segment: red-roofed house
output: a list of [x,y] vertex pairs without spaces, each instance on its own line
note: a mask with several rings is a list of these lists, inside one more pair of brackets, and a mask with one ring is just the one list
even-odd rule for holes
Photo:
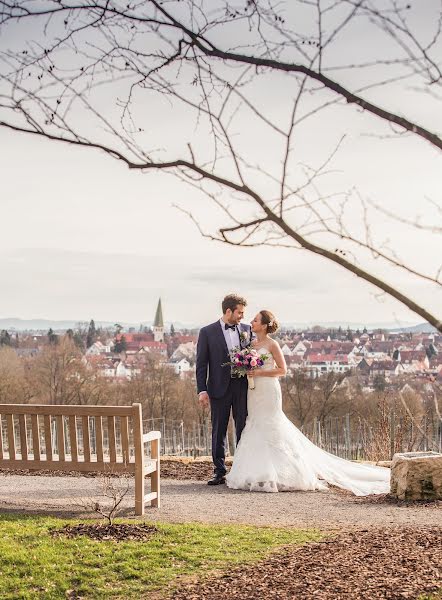
[[322,374],[331,372],[340,373],[350,370],[350,368],[347,356],[334,354],[310,354],[305,361],[305,368],[308,370],[312,377],[316,377]]

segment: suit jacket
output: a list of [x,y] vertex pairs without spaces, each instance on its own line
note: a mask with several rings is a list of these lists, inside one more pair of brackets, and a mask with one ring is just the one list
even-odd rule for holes
[[[197,388],[199,393],[206,390],[211,398],[221,398],[226,393],[231,377],[231,367],[228,365],[223,367],[221,365],[230,361],[230,357],[227,345],[222,328],[218,319],[216,322],[204,327],[200,331],[197,346],[196,369]],[[242,348],[249,345],[251,340],[251,327],[241,323],[238,327],[240,335],[243,331],[247,335],[247,339],[241,343]]]

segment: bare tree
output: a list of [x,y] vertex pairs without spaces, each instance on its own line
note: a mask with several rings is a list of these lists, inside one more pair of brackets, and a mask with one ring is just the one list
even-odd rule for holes
[[345,378],[345,374],[339,374],[332,372],[324,373],[314,379],[306,372],[300,369],[286,378],[283,384],[283,396],[289,411],[302,428],[312,423],[314,419],[324,422],[328,417],[341,415],[351,409],[352,400],[345,388],[341,385]]
[[[412,209],[391,207],[387,197],[371,198],[356,188],[357,180],[343,190],[336,169],[339,153],[349,134],[360,140],[363,132],[381,138],[395,156],[398,142],[434,162],[440,161],[441,134],[432,128],[430,116],[440,110],[441,1],[428,0],[424,7],[416,0],[294,0],[286,3],[273,0],[162,0],[137,0],[130,2],[44,0],[36,5],[32,0],[0,0],[0,26],[4,46],[0,56],[0,126],[6,128],[105,152],[137,171],[163,170],[174,174],[212,202],[221,223],[216,233],[206,229],[203,217],[192,217],[204,235],[237,246],[265,245],[304,249],[338,265],[393,297],[442,332],[442,319],[433,310],[434,291],[440,293],[442,267],[440,263],[441,206],[422,192]],[[425,265],[400,255],[398,238],[406,236],[415,244],[433,245],[434,264]],[[391,223],[389,237],[374,225],[379,216]],[[408,285],[424,284],[421,298],[415,301]],[[168,119],[181,124],[179,135],[167,131]],[[314,157],[306,150],[310,138],[315,139]],[[420,113],[415,107],[419,102],[426,104]]]
[[114,525],[115,518],[124,511],[124,500],[130,490],[130,477],[126,474],[117,474],[111,472],[102,474],[99,478],[100,490],[101,493],[97,493],[95,497],[81,498],[78,505],[89,511],[96,513],[106,520],[109,526]]
[[287,406],[288,411],[296,420],[302,428],[316,417],[315,394],[315,380],[311,377],[303,369],[298,369],[288,376],[282,381],[283,387],[283,397]]
[[105,381],[99,376],[96,368],[86,362],[81,352],[73,341],[67,336],[63,336],[58,344],[45,347],[29,364],[28,374],[29,386],[34,388],[35,394],[41,402],[52,404],[72,404],[87,405],[107,403],[107,386]]
[[8,347],[2,347],[0,350],[0,403],[8,404],[13,403],[23,403],[27,401],[28,395],[28,391],[25,379],[25,366],[23,361],[19,358],[14,350]]
[[155,418],[176,418],[180,419],[183,417],[184,401],[180,379],[166,362],[161,355],[153,353],[145,355],[137,364],[136,374],[125,385],[119,396],[123,402],[138,402],[142,404],[144,417],[148,419]]

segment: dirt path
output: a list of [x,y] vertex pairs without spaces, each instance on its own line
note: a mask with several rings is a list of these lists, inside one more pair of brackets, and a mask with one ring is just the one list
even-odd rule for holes
[[[357,498],[347,493],[333,490],[326,492],[296,492],[272,494],[264,494],[230,490],[224,486],[209,487],[205,481],[173,480],[164,479],[162,483],[162,505],[160,509],[146,508],[146,518],[151,521],[222,523],[241,523],[257,525],[292,526],[326,528],[338,528],[394,526],[442,526],[442,503],[435,504],[406,506],[380,500],[374,497],[366,499]],[[67,477],[12,475],[0,474],[0,512],[12,511],[16,512],[54,514],[69,516],[84,516],[84,510],[80,504],[80,498],[96,497],[100,491],[100,480],[88,477]],[[126,500],[126,515],[133,514],[133,489]]]

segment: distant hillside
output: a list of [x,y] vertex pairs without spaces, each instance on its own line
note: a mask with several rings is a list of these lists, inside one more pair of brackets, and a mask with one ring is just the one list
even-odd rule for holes
[[[299,330],[308,330],[315,326],[321,327],[325,329],[337,329],[340,325],[343,330],[349,327],[353,330],[361,329],[361,332],[365,326],[370,331],[376,329],[382,329],[394,332],[418,332],[431,333],[437,331],[434,327],[427,323],[423,323],[416,325],[409,324],[403,327],[397,327],[397,324],[391,323],[379,323],[335,322],[313,321],[309,323],[291,322],[285,322],[282,324],[283,328]],[[4,318],[0,320],[0,330],[5,329],[11,331],[48,331],[49,327],[56,331],[65,331],[70,328],[74,329],[77,328],[79,323],[87,323],[90,321],[78,320],[25,319],[15,318]],[[173,321],[164,323],[167,331],[173,323],[176,330],[185,329],[193,329],[203,325],[187,324],[177,321]],[[96,326],[113,329],[116,322],[102,321],[95,319]],[[141,323],[132,323],[119,321],[125,330],[133,327],[137,332]],[[142,327],[152,327],[152,321],[141,322]]]
[[284,322],[282,327],[300,330],[306,330],[311,329],[314,327],[320,327],[326,330],[329,329],[337,329],[340,327],[345,331],[348,327],[352,330],[360,329],[362,331],[365,327],[369,331],[380,329],[392,331],[409,331],[409,328],[413,329],[415,327],[420,328],[420,325],[415,326],[411,324],[406,324],[403,328],[399,329],[397,327],[397,323],[387,322],[369,323],[371,322],[357,322],[335,321],[328,322],[320,321],[313,321],[309,323],[304,323]]
[[411,333],[416,333],[420,332],[425,333],[433,333],[437,332],[437,329],[429,323],[422,323],[417,325],[401,328],[390,329],[390,331],[396,332]]
[[[55,331],[64,331],[68,329],[73,329],[77,328],[79,323],[89,323],[89,321],[79,320],[60,320],[38,319],[4,318],[0,320],[0,330],[5,329],[9,331],[48,331],[50,327]],[[116,322],[100,321],[95,319],[95,325],[100,327],[113,329]],[[126,329],[133,327],[137,332],[140,326],[140,323],[132,323],[118,322]],[[178,322],[174,322],[175,329],[179,329],[192,328],[192,325],[188,325]],[[141,322],[142,327],[152,327],[152,321],[147,322]],[[171,323],[165,322],[166,330],[170,327]]]
[[[50,327],[54,330],[66,330],[70,328],[75,329],[78,325],[78,323],[84,323],[87,321],[73,320],[66,320],[34,319],[4,318],[0,320],[0,329],[14,330],[19,331],[47,331]],[[114,323],[95,321],[96,326],[109,327],[113,327]]]

